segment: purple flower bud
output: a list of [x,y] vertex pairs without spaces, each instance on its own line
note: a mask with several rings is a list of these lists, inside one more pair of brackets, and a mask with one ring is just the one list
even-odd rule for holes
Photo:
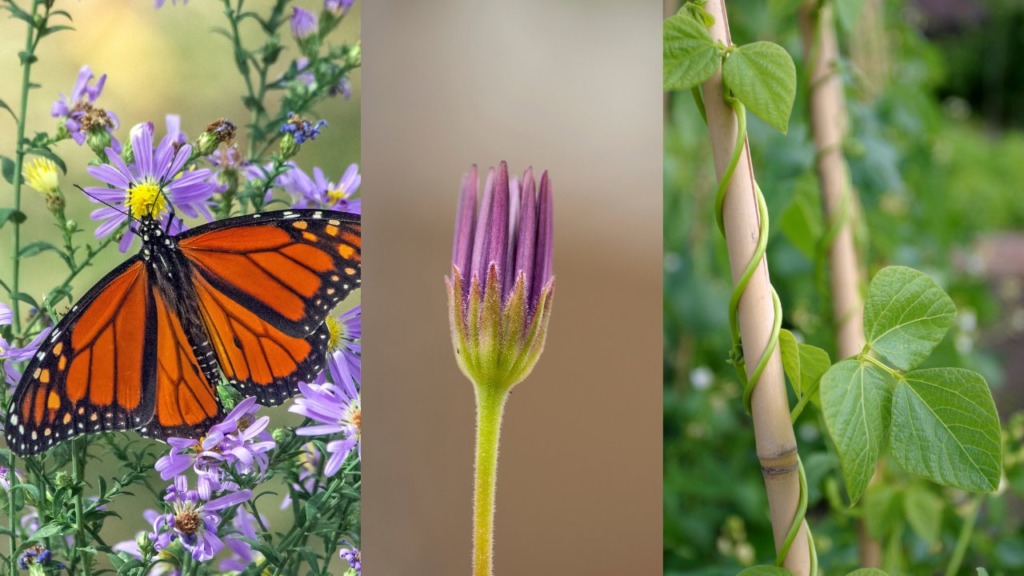
[[509,387],[521,381],[530,373],[543,348],[554,290],[553,262],[553,213],[551,187],[546,171],[541,177],[538,195],[532,169],[526,171],[522,182],[509,178],[506,164],[502,162],[498,170],[489,170],[479,202],[477,170],[475,166],[464,176],[457,214],[452,261],[452,278],[447,278],[452,336],[458,363],[466,375],[477,384]]
[[351,8],[354,3],[354,0],[324,0],[324,11],[330,14],[335,18],[339,18],[345,15]]
[[316,15],[306,10],[299,7],[293,7],[293,13],[290,23],[292,33],[298,40],[305,40],[318,32],[318,23]]

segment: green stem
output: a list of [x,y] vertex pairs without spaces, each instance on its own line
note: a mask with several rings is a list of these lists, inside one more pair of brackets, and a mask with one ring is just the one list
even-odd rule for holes
[[493,572],[493,541],[498,451],[501,423],[505,404],[508,397],[508,389],[504,387],[495,387],[484,385],[476,385],[477,418],[474,507],[473,576],[491,576]]
[[964,559],[975,525],[982,503],[985,497],[985,494],[978,494],[973,497],[964,522],[958,537],[955,548],[945,572],[945,576],[954,576],[958,573]]
[[75,512],[76,516],[75,527],[76,534],[74,555],[75,563],[81,563],[80,573],[86,576],[90,576],[91,572],[90,559],[85,549],[86,543],[86,530],[84,516],[84,489],[85,483],[84,476],[88,445],[87,439],[79,437],[73,441],[72,452],[72,465],[75,487]]
[[[17,122],[17,137],[15,145],[15,167],[13,177],[14,209],[20,212],[21,208],[22,173],[24,160],[26,153],[24,145],[28,99],[31,82],[31,70],[34,58],[34,49],[37,44],[35,25],[30,24],[27,28],[25,48],[22,57],[22,77],[18,117]],[[11,255],[13,261],[12,282],[14,292],[20,292],[20,269],[18,256],[21,249],[21,227],[17,220],[13,220],[14,248]],[[15,333],[20,333],[19,299],[12,302],[13,308],[13,325]],[[35,17],[40,0],[32,0],[30,14]],[[45,26],[45,19],[41,25]]]

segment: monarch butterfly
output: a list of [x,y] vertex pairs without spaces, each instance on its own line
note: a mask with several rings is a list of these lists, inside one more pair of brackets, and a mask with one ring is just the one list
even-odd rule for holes
[[174,236],[148,215],[139,221],[142,250],[101,279],[57,324],[30,361],[8,407],[5,433],[9,447],[19,455],[39,454],[60,442],[85,433],[133,429],[149,437],[198,437],[224,416],[214,385],[224,376],[231,385],[265,405],[277,405],[296,393],[297,383],[317,376],[324,364],[329,332],[324,322],[331,309],[361,283],[361,227],[359,215],[325,210],[292,210],[254,214],[208,223]]

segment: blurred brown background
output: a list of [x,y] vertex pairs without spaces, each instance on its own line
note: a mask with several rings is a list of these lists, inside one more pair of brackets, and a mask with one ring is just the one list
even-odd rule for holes
[[450,344],[443,277],[449,270],[456,199],[461,175],[475,162],[485,168],[505,159],[517,174],[529,165],[550,171],[555,193],[557,289],[546,350],[532,376],[516,388],[507,407],[499,467],[495,565],[497,574],[642,575],[661,574],[661,323],[661,3],[566,1],[479,2],[471,0],[416,2],[373,0],[363,10],[364,57],[363,144],[365,244],[363,553],[368,576],[469,574],[474,427],[474,392],[455,364]]

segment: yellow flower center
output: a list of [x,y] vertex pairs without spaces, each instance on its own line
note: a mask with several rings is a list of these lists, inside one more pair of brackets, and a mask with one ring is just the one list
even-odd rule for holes
[[155,219],[167,211],[167,204],[165,195],[161,193],[159,186],[155,183],[148,181],[137,184],[129,189],[125,204],[129,208],[131,216],[136,219],[148,216]]
[[344,333],[344,325],[334,317],[330,316],[325,320],[329,331],[328,349],[333,351],[337,349],[339,342],[345,334]]
[[24,167],[23,174],[26,184],[32,188],[42,193],[53,193],[57,191],[59,187],[59,179],[57,171],[57,165],[52,161],[46,158],[35,158]]
[[327,194],[331,201],[335,203],[344,199],[347,197],[348,193],[343,185],[339,184],[338,188],[334,190],[328,190]]

